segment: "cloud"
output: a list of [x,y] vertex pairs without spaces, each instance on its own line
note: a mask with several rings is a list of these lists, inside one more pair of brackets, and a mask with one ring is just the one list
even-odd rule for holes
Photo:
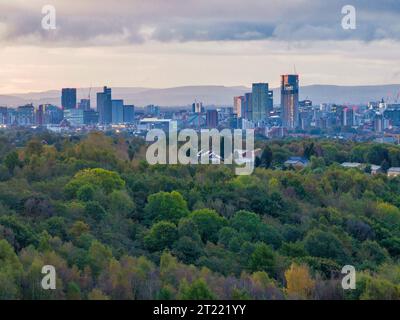
[[[54,32],[41,29],[42,6],[50,1],[34,0],[28,1],[16,0],[3,0],[0,6],[0,41],[13,44],[25,44],[59,46],[88,46],[143,43],[152,40],[163,42],[270,40],[286,41],[319,40],[354,40],[369,41],[387,39],[400,41],[400,0],[352,0],[332,0],[328,1],[306,0],[290,0],[286,1],[270,0],[159,0],[122,0],[115,2],[100,0],[89,0],[83,1],[59,0],[55,1],[57,16],[57,28]],[[357,30],[343,30],[341,26],[341,8],[350,2],[357,8]]]

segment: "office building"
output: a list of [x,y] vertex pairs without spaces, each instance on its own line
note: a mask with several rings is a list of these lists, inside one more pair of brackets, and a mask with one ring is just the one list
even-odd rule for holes
[[47,124],[59,124],[62,122],[64,115],[63,111],[59,108],[56,106],[50,104],[46,104],[45,106],[44,104],[44,123]]
[[206,115],[206,126],[209,128],[217,128],[218,124],[218,114],[217,110],[207,110]]
[[133,123],[135,118],[135,109],[134,105],[124,105],[123,108],[123,122],[126,123]]
[[77,100],[77,93],[76,88],[63,88],[62,91],[61,105],[63,110],[70,109],[74,109],[76,108]]
[[386,109],[383,114],[386,119],[388,119],[393,126],[400,126],[400,108],[392,109],[391,107],[390,109]]
[[111,88],[107,88],[105,85],[102,92],[97,93],[97,110],[99,114],[99,123],[104,125],[105,124],[111,124],[112,122],[112,103],[111,92]]
[[44,117],[44,105],[39,105],[38,109],[36,111],[36,124],[39,126],[41,126],[45,124]]
[[68,109],[64,110],[64,118],[72,127],[80,126],[84,125],[84,110],[80,109]]
[[343,107],[341,111],[341,126],[348,127],[352,127],[354,124],[354,113],[353,109],[347,107]]
[[299,103],[299,79],[298,75],[281,75],[281,101],[282,123],[283,127],[293,130],[297,128],[299,123],[298,107]]
[[257,122],[265,120],[269,117],[269,113],[272,111],[273,105],[273,93],[269,89],[268,83],[254,83],[252,86],[252,121]]
[[146,114],[154,117],[158,117],[160,114],[160,108],[158,106],[152,105],[147,105],[145,108],[145,112]]
[[98,123],[99,121],[99,113],[92,109],[88,110],[83,110],[83,121],[85,125],[94,125]]
[[32,104],[28,104],[24,106],[19,106],[17,109],[17,124],[21,126],[31,126],[35,124],[35,112],[34,108]]
[[90,110],[90,99],[81,99],[79,103],[78,104],[78,109],[82,109],[82,110],[86,111]]
[[243,115],[241,116],[245,118],[248,120],[252,120],[252,93],[246,93],[244,96],[244,102],[243,100],[244,105],[244,109],[243,107],[244,113],[244,117]]
[[8,108],[6,107],[0,107],[0,125],[4,125],[9,124],[8,121]]
[[123,118],[124,104],[123,100],[119,99],[114,99],[116,100],[112,100],[112,123],[115,124],[119,124],[123,123]]
[[239,118],[243,117],[242,116],[242,111],[244,99],[244,96],[236,96],[238,97],[234,97],[234,112],[237,116]]
[[192,113],[204,113],[204,108],[202,102],[194,102],[192,105]]

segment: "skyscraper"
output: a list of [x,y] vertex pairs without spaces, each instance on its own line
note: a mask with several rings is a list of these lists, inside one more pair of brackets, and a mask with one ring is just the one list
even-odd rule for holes
[[76,108],[77,100],[76,88],[63,88],[62,91],[61,105],[64,110],[70,109],[74,109]]
[[340,118],[341,120],[341,126],[350,127],[354,125],[354,113],[353,109],[347,107],[343,107],[341,110]]
[[133,105],[124,105],[123,108],[123,122],[126,123],[132,123],[134,122],[135,114],[135,106]]
[[124,119],[123,121],[124,104],[123,100],[119,99],[117,100],[112,100],[112,123],[115,124],[119,124],[123,123]]
[[64,114],[63,113],[62,109],[59,108],[53,105],[47,104],[45,105],[44,106],[45,110],[44,111],[44,122],[47,124],[59,124],[63,119]]
[[81,109],[85,111],[89,111],[90,109],[90,99],[81,99],[79,103],[78,104],[78,109]]
[[241,118],[243,116],[242,113],[242,107],[244,99],[244,96],[236,96],[238,97],[234,97],[234,108],[233,112],[237,115],[238,118]]
[[197,102],[195,101],[192,105],[192,112],[195,113],[202,113],[204,112],[204,108],[202,102]]
[[248,120],[252,120],[252,93],[246,93],[244,97],[244,114],[245,112],[244,118],[246,118]]
[[281,101],[282,119],[283,127],[290,129],[297,129],[299,121],[298,116],[299,94],[299,79],[298,75],[281,75]]
[[44,125],[45,124],[44,121],[44,105],[39,105],[38,109],[36,111],[36,124],[40,126]]
[[17,109],[18,114],[17,115],[17,121],[18,125],[23,126],[30,126],[35,124],[35,112],[34,107],[32,104],[28,104],[23,106],[19,106]]
[[208,128],[216,128],[218,125],[218,114],[217,110],[207,110],[206,115],[206,124]]
[[267,119],[270,111],[272,111],[273,104],[272,97],[272,91],[269,91],[269,87],[268,83],[254,83],[252,86],[252,121],[255,122],[261,121]]
[[99,123],[102,124],[110,124],[112,121],[112,105],[111,92],[111,88],[108,88],[105,86],[102,92],[97,93],[97,110],[99,113]]

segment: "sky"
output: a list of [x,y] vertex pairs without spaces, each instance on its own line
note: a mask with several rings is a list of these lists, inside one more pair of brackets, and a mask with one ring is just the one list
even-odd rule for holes
[[[320,84],[353,85],[400,84],[400,0],[394,0],[216,0],[20,0],[0,0],[0,94],[7,94],[51,90],[58,90],[62,87],[84,87],[108,85],[112,87],[141,87],[162,88],[192,85],[250,86],[254,82],[269,82],[272,87],[278,87],[281,74],[297,72],[300,76],[301,85]],[[342,7],[351,4],[356,10],[356,29],[345,30],[342,26]],[[41,22],[48,12],[41,12],[46,4],[55,8],[55,29],[44,29]]]

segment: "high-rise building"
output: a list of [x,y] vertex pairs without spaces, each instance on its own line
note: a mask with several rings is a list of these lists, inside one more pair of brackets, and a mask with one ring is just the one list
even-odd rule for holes
[[384,118],[382,114],[378,113],[377,112],[373,120],[374,130],[376,132],[380,133],[384,131]]
[[45,124],[44,117],[44,105],[39,105],[38,109],[36,111],[36,124],[39,126],[41,126]]
[[269,114],[272,110],[273,106],[273,99],[272,101],[273,93],[269,89],[268,83],[254,83],[252,86],[252,118],[253,122],[263,121],[268,118]]
[[396,109],[389,109],[385,110],[383,114],[386,119],[390,120],[390,123],[395,126],[400,126],[400,108]]
[[0,125],[4,125],[8,124],[8,108],[6,107],[0,107]]
[[281,75],[281,99],[282,121],[283,127],[290,129],[297,129],[299,122],[298,110],[299,100],[299,79],[298,75]]
[[344,107],[341,111],[341,126],[348,127],[350,127],[354,125],[354,113],[353,109],[346,107]]
[[98,123],[99,121],[99,113],[96,111],[92,109],[88,110],[84,110],[83,113],[83,121],[85,125],[93,125]]
[[80,109],[68,109],[64,110],[64,119],[68,121],[68,123],[72,126],[82,126],[84,123],[84,110]]
[[19,113],[17,109],[12,108],[8,108],[8,112],[7,119],[8,124],[13,125],[18,125],[18,115]]
[[112,121],[112,105],[111,92],[111,88],[107,88],[105,85],[102,92],[97,93],[97,110],[99,113],[99,123],[102,124],[110,124]]
[[23,126],[30,126],[35,124],[35,112],[34,107],[32,104],[28,104],[24,106],[19,106],[17,109],[17,121],[18,125]]
[[147,105],[145,108],[145,113],[148,115],[158,117],[160,114],[160,108],[158,106],[152,105]]
[[124,107],[124,103],[122,99],[114,99],[116,100],[112,100],[112,123],[115,124],[120,124],[124,122],[123,117]]
[[248,120],[252,120],[252,93],[246,93],[244,96],[244,108],[243,108],[245,115],[243,116],[242,117],[246,118]]
[[134,122],[135,114],[135,109],[134,105],[124,105],[123,108],[123,122],[126,123],[132,123]]
[[44,120],[45,124],[60,124],[60,123],[63,119],[64,114],[63,113],[62,109],[61,109],[56,106],[50,104],[46,104],[45,106],[44,104]]
[[63,110],[70,109],[74,109],[76,108],[77,100],[77,93],[76,88],[63,88],[62,90],[61,105]]
[[204,108],[202,102],[194,102],[192,105],[192,112],[195,113],[202,113],[204,112]]
[[86,111],[90,110],[90,99],[81,99],[79,103],[78,104],[78,109],[80,109]]
[[234,97],[234,112],[237,116],[239,118],[243,117],[242,111],[244,99],[244,96],[236,96],[238,97]]
[[206,115],[206,126],[209,128],[216,128],[218,125],[218,114],[217,110],[207,110]]

